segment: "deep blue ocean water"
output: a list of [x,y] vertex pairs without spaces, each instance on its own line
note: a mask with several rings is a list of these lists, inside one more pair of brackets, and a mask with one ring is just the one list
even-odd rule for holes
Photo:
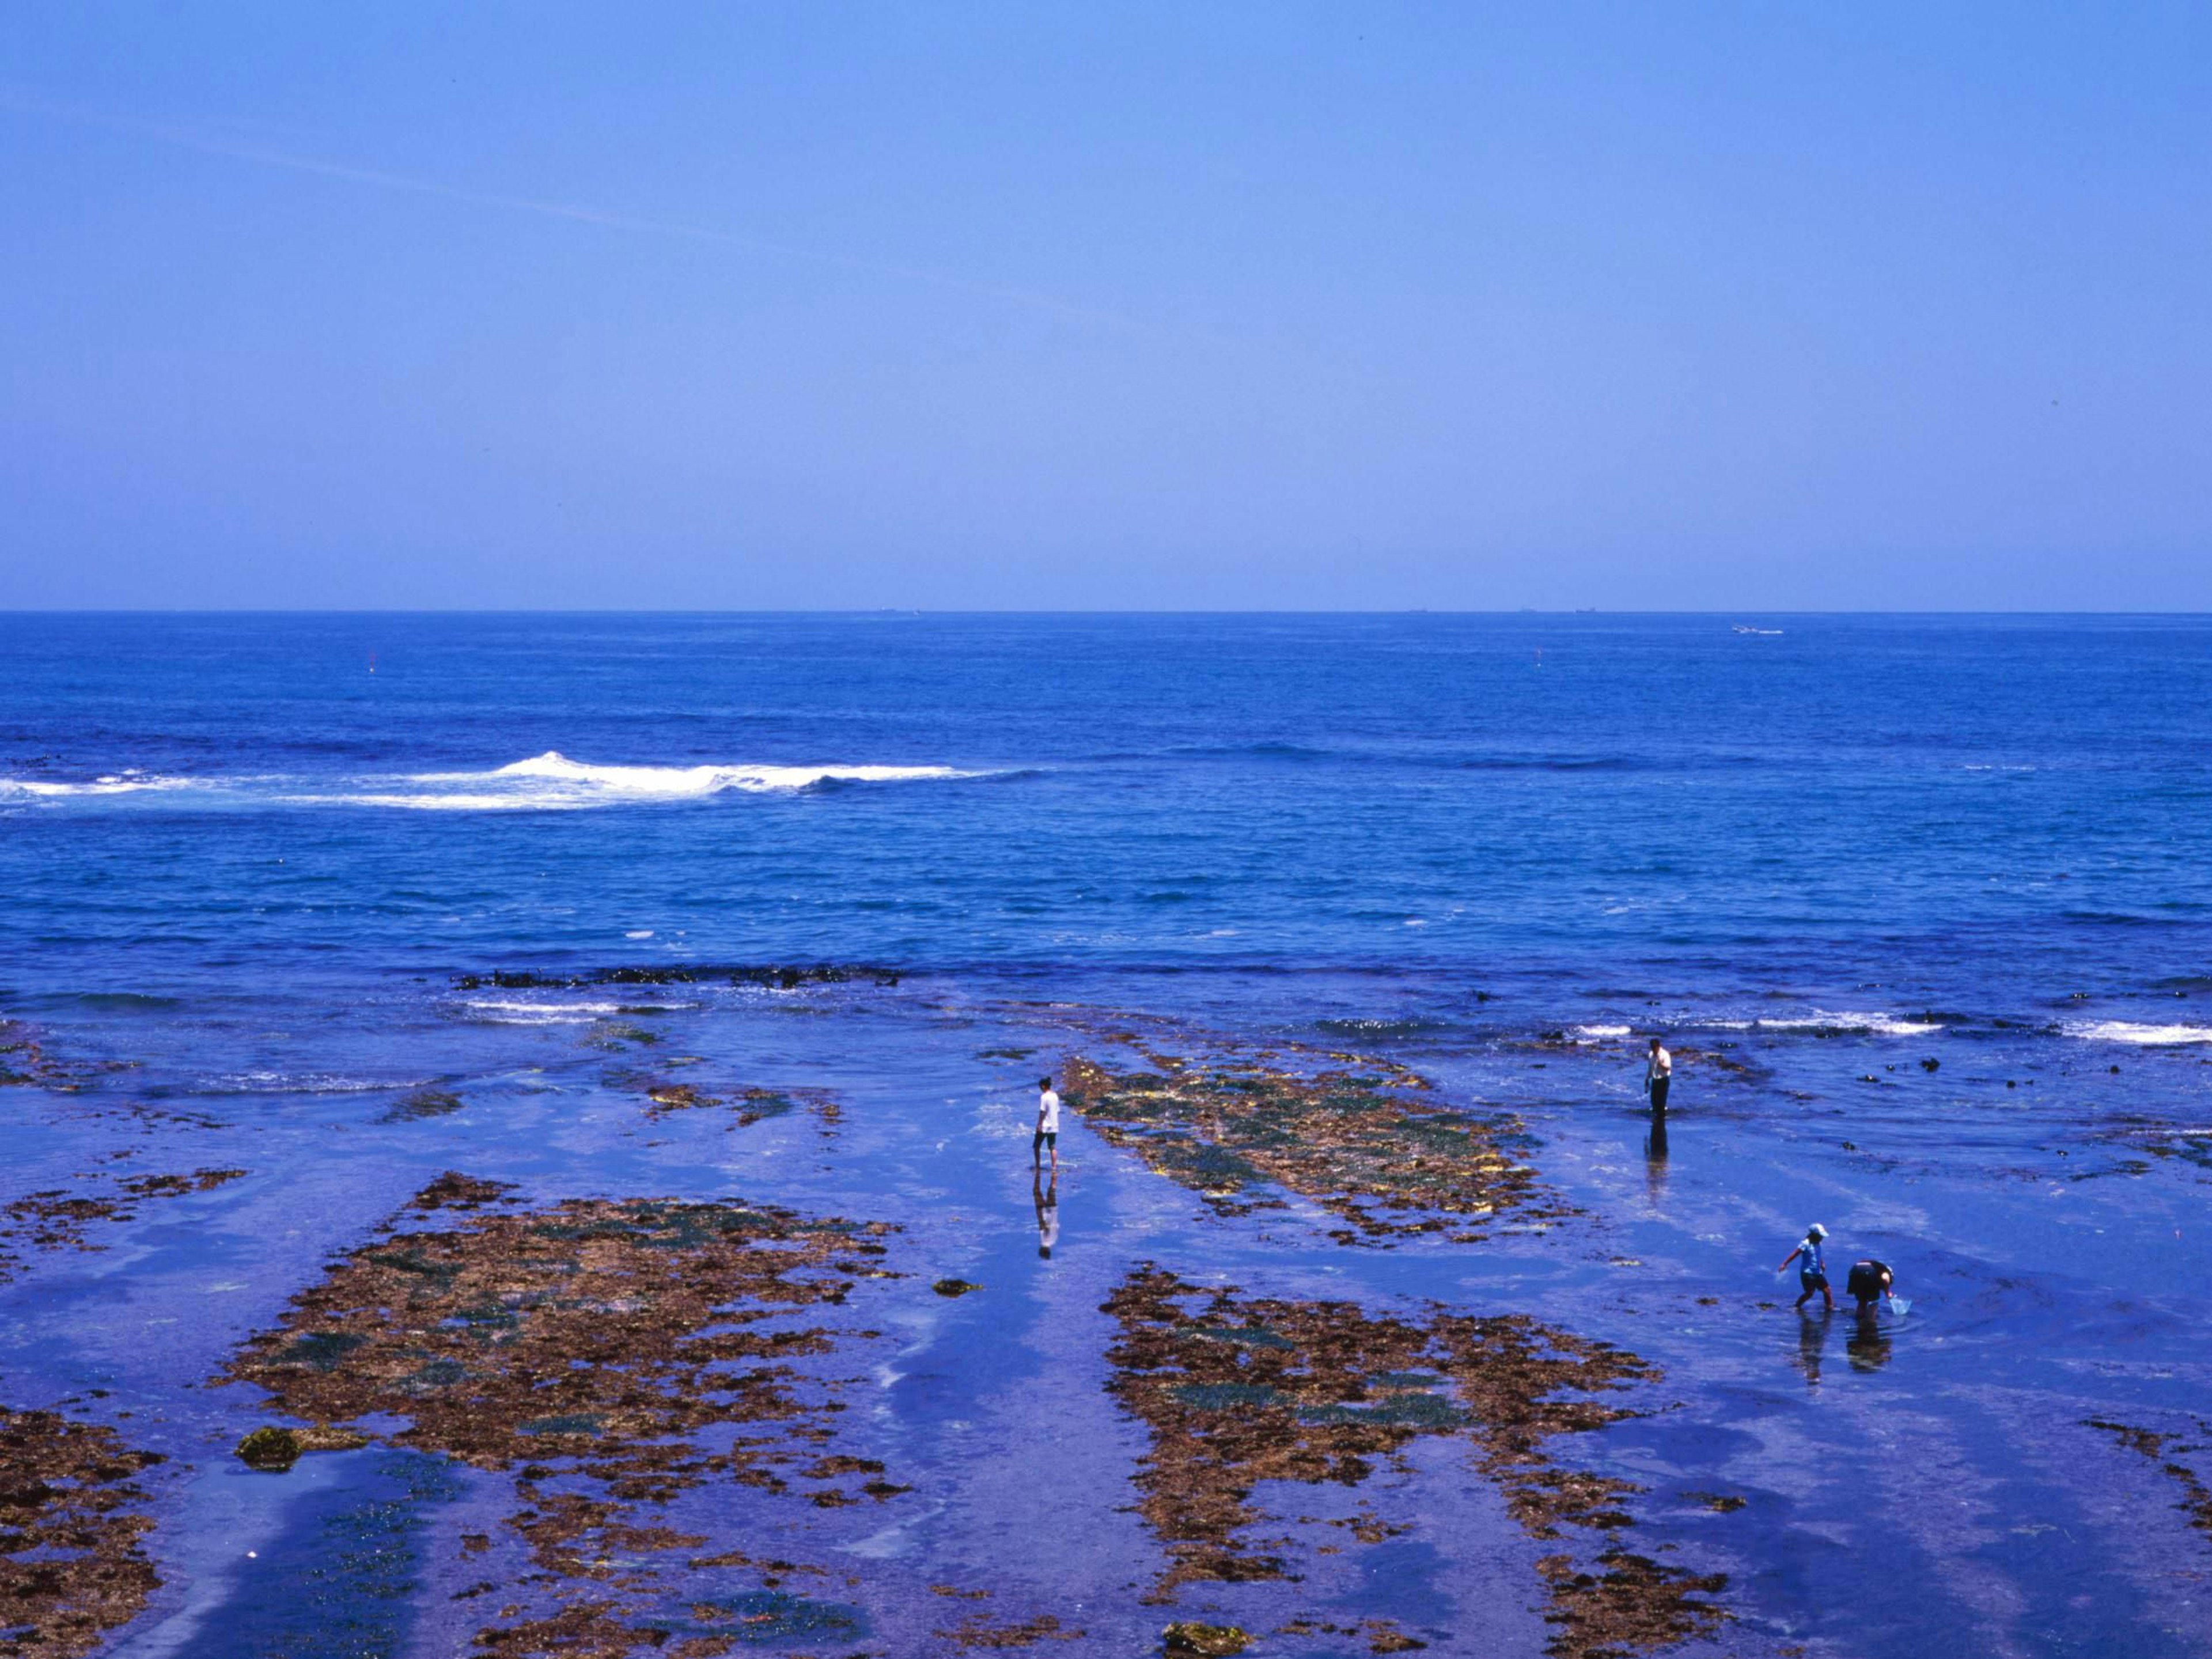
[[[1898,994],[2028,1012],[2057,994],[2125,995],[2205,971],[2212,906],[2212,626],[2198,619],[1748,617],[1749,635],[1718,617],[1407,616],[1345,617],[11,617],[0,620],[0,821],[9,929],[32,947],[17,991],[131,969],[194,982],[250,957],[256,974],[444,967],[501,957],[859,957],[940,966],[1351,965],[1648,984],[1667,996],[1899,981]],[[762,790],[675,768],[953,768],[963,776]],[[510,779],[501,769],[552,754],[578,763],[576,775]]]
[[[100,1413],[170,1453],[157,1605],[119,1639],[134,1654],[312,1651],[260,1563],[291,1549],[311,1571],[334,1524],[415,1491],[377,1451],[310,1460],[290,1487],[241,1474],[222,1449],[257,1419],[241,1390],[186,1389],[428,1177],[459,1167],[544,1194],[745,1192],[827,1213],[881,1215],[977,1279],[1036,1279],[1018,1307],[914,1303],[901,1374],[959,1376],[952,1399],[887,1382],[883,1430],[938,1492],[910,1531],[846,1542],[867,1559],[988,1560],[1048,1606],[1085,1601],[1094,1652],[1145,1651],[1164,1615],[1119,1589],[1150,1546],[1127,1514],[1127,1431],[1099,1393],[1096,1305],[1136,1259],[1229,1273],[1254,1290],[1523,1310],[1628,1345],[1666,1366],[1673,1412],[1609,1434],[1589,1456],[1656,1492],[1746,1491],[1743,1523],[1655,1500],[1641,1530],[1732,1581],[1731,1652],[2212,1652],[2212,1536],[2189,1528],[2171,1479],[2084,1422],[2125,1417],[2212,1479],[2212,620],[2198,618],[1512,616],[1029,617],[0,616],[0,1008],[85,1074],[79,1091],[3,1091],[15,1194],[62,1187],[118,1158],[250,1168],[248,1178],[124,1225],[106,1253],[39,1261],[1,1292],[0,1403]],[[1383,1052],[1528,1125],[1539,1170],[1595,1218],[1571,1239],[1362,1255],[1286,1230],[1240,1236],[1074,1131],[1057,1254],[1040,1267],[1025,1151],[1026,1065],[997,1051],[1072,1052],[1055,1006],[1134,1013]],[[1510,1528],[1475,1549],[1452,1480],[1425,1498],[1433,1529],[1329,1590],[1344,1609],[1411,1612],[1440,1651],[1536,1651],[1541,1626],[1476,1617],[1526,1589]],[[803,1123],[644,1128],[592,1042],[617,1016],[761,1083],[831,1088],[848,1104],[833,1152]],[[1772,1306],[1772,1265],[1813,1218],[1901,1267],[1915,1310],[1876,1352]],[[897,986],[501,990],[479,976],[690,964],[877,964]],[[465,1649],[435,1541],[498,1516],[418,1493],[410,1613],[378,1589],[375,1651]],[[1683,1075],[1671,1149],[1642,1129],[1634,1051],[1649,1030],[1750,1066]],[[1046,1489],[1079,1555],[1006,1543],[1005,1526]],[[1041,1387],[1058,1422],[1050,1476],[1018,1462]],[[458,1091],[467,1110],[398,1122],[392,1102],[425,1085]],[[869,1615],[898,1652],[906,1604],[889,1589]],[[979,1473],[975,1425],[1012,1469]]]

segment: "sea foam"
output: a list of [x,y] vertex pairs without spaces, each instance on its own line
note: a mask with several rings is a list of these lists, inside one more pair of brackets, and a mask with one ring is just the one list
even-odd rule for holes
[[21,777],[0,778],[0,802],[61,803],[75,799],[182,791],[199,804],[228,806],[350,806],[455,812],[566,810],[630,804],[673,803],[706,799],[722,793],[790,793],[830,783],[884,783],[976,776],[951,767],[832,763],[799,765],[708,763],[692,766],[605,765],[579,762],[551,751],[487,770],[364,775],[324,779],[302,775],[210,778],[151,775],[129,771],[76,782]]
[[558,1002],[486,999],[467,1000],[465,1006],[480,1018],[496,1024],[587,1024],[622,1012],[622,1005],[608,1002]]
[[898,766],[863,764],[760,765],[702,764],[690,767],[592,764],[550,751],[485,772],[429,773],[412,775],[407,782],[431,787],[425,793],[380,793],[372,797],[356,797],[367,804],[467,810],[564,807],[701,799],[729,791],[756,793],[797,792],[828,782],[890,782],[972,776],[946,766]]
[[60,781],[25,778],[0,779],[0,799],[11,793],[43,799],[61,799],[73,797],[105,796],[193,787],[193,779],[143,775],[134,771],[106,775],[83,781]]
[[1709,1029],[1738,1030],[1782,1032],[1826,1030],[1888,1036],[1911,1036],[1929,1035],[1945,1030],[1940,1023],[1901,1018],[1885,1012],[1817,1012],[1802,1016],[1735,1020],[1700,1020],[1693,1023]]
[[2067,1036],[2087,1040],[2143,1046],[2169,1046],[2212,1042],[2212,1027],[2182,1024],[2160,1024],[2108,1020],[2072,1023],[2063,1027]]

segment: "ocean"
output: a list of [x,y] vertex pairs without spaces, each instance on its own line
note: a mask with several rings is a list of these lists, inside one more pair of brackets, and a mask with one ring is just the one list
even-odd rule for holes
[[[98,1594],[0,1589],[50,1652],[197,1656],[499,1652],[1149,1653],[1261,1651],[2212,1654],[2212,620],[2190,617],[828,616],[0,616],[0,1098],[10,1151],[0,1225],[0,1394],[30,1480],[68,1443],[135,1458]],[[829,1323],[697,1369],[720,1324],[672,1325],[683,1282],[724,1273],[732,1330]],[[1777,1262],[1820,1220],[1840,1310],[1801,1314]],[[1038,1075],[1067,1096],[1056,1182],[1031,1180]],[[281,1474],[233,1456],[253,1427],[331,1431]],[[1862,1255],[1888,1264],[1907,1310],[1853,1316],[1843,1271]],[[1679,1056],[1668,1125],[1646,1117],[1641,1054],[1656,1034]],[[655,1407],[574,1380],[648,1373],[654,1351]],[[1565,1517],[1531,1505],[1582,1480],[1604,1501]],[[762,1278],[778,1251],[850,1281]],[[492,1187],[425,1200],[448,1173]],[[698,1403],[750,1376],[746,1406]]]

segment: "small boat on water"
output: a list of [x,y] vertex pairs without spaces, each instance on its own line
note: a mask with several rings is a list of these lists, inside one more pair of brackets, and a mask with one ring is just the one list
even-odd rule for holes
[[1764,629],[1741,623],[1732,625],[1732,631],[1739,635],[1779,635],[1784,631],[1778,629]]

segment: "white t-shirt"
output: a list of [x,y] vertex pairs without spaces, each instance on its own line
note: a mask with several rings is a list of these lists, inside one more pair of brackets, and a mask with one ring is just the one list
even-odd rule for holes
[[1650,1054],[1647,1064],[1647,1083],[1671,1077],[1671,1054],[1662,1047]]
[[1042,1133],[1058,1133],[1060,1101],[1055,1091],[1047,1090],[1041,1093],[1039,1103],[1039,1128]]

